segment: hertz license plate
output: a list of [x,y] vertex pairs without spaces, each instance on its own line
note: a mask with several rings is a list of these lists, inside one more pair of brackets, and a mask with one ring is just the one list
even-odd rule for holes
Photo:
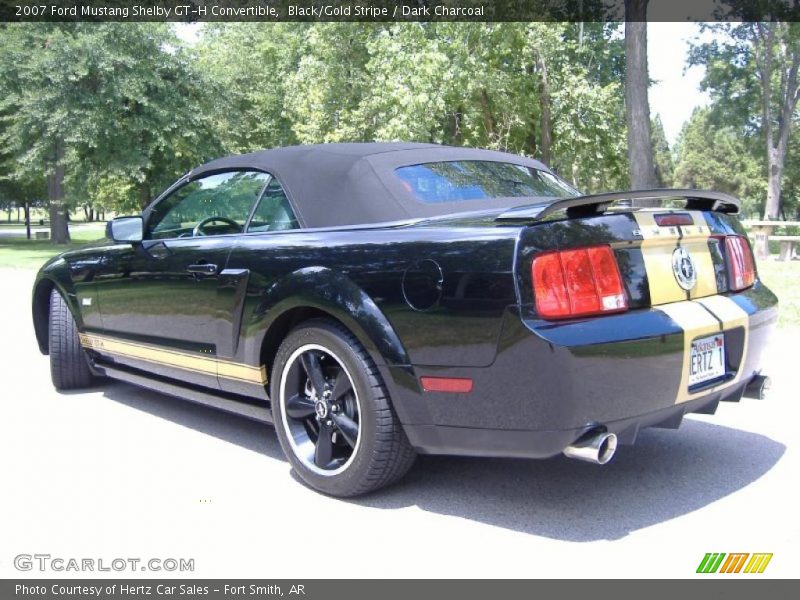
[[688,383],[689,387],[708,381],[719,378],[725,375],[725,347],[723,333],[694,340],[691,345]]

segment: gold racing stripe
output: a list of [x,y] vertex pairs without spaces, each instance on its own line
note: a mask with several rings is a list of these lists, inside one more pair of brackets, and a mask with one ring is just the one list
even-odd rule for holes
[[[743,376],[743,367],[745,363],[748,339],[749,320],[747,313],[727,297],[718,295],[694,301],[685,301],[654,307],[668,315],[684,332],[684,347],[681,378],[675,401],[676,404],[689,401],[714,392],[739,382]],[[742,326],[745,332],[743,355],[735,378],[693,393],[689,393],[689,365],[692,341],[698,338]],[[726,338],[726,353],[728,348]],[[712,311],[712,315],[706,308]]]
[[193,372],[264,385],[267,383],[266,370],[264,366],[259,367],[208,357],[199,356],[184,352],[152,346],[95,334],[80,334],[81,345],[100,352],[172,367]]
[[746,311],[729,298],[725,296],[717,295],[696,300],[705,306],[715,314],[723,323],[723,329],[728,330],[739,327],[744,329],[743,350],[739,369],[734,379],[727,383],[736,383],[740,382],[744,375],[743,367],[746,363],[749,340],[749,317]]
[[643,239],[641,243],[641,250],[648,278],[651,304],[655,305],[681,301],[687,299],[687,292],[678,285],[672,268],[672,255],[680,240],[680,245],[688,250],[694,259],[697,275],[697,284],[689,293],[689,298],[697,298],[717,294],[716,279],[711,255],[708,245],[710,231],[701,211],[680,211],[691,215],[695,225],[685,226],[659,226],[654,219],[656,213],[668,212],[667,208],[666,209],[640,210],[633,213]]
[[[670,209],[641,209],[633,213],[642,236],[641,249],[649,284],[652,308],[667,314],[684,332],[684,349],[681,379],[675,402],[682,403],[713,392],[741,381],[744,374],[741,367],[745,364],[748,340],[749,320],[747,313],[728,297],[718,295],[715,272],[708,242],[711,232],[701,211],[677,211],[691,214],[693,225],[659,227],[654,218],[656,214]],[[744,327],[744,347],[739,369],[734,379],[699,391],[693,394],[688,391],[689,367],[692,340],[737,327]],[[694,260],[697,276],[697,283],[688,293],[679,286],[673,272],[672,255],[679,243],[690,253]]]
[[686,299],[686,293],[678,284],[673,273],[672,262],[672,255],[680,235],[676,227],[661,227],[656,224],[653,211],[640,210],[633,213],[643,239],[641,243],[641,250],[647,274],[652,305],[662,304],[681,301]]
[[694,299],[717,294],[716,278],[711,254],[708,243],[711,232],[701,211],[687,211],[692,217],[695,224],[690,226],[681,226],[682,237],[680,245],[688,250],[693,258],[697,274],[697,283],[689,292],[689,298]]

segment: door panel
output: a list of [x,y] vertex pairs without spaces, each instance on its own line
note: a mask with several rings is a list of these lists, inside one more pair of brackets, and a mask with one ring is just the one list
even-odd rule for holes
[[[218,386],[213,362],[216,355],[219,274],[226,264],[235,236],[222,236],[152,241],[121,253],[95,276],[104,333],[115,338],[143,344],[151,348],[175,351],[174,360],[162,353],[153,358],[151,367],[154,372],[170,376],[170,367],[178,368],[180,379],[193,383],[214,387]],[[186,361],[184,355],[213,361],[205,368],[196,361]],[[201,265],[207,267],[208,273],[196,273],[189,269]],[[143,367],[138,359],[134,366]]]
[[[232,354],[232,299],[236,294],[236,278],[224,272],[231,250],[242,231],[253,208],[269,180],[267,173],[248,171],[232,171],[214,174],[185,183],[157,201],[145,215],[145,241],[135,244],[119,244],[107,257],[95,279],[102,321],[102,331],[93,347],[99,352],[105,352],[120,362],[155,373],[214,388],[219,388],[218,374],[221,365],[226,376],[257,379],[260,375],[224,359]],[[232,297],[227,292],[232,284],[234,292]],[[221,323],[228,323],[227,332]]]

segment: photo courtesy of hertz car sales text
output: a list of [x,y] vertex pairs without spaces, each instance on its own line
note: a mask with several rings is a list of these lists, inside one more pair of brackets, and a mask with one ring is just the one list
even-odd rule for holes
[[[749,241],[738,219],[739,200],[720,192],[676,189],[583,195],[537,160],[495,151],[412,143],[343,143],[281,148],[213,160],[188,172],[149,204],[141,215],[116,218],[107,225],[107,241],[63,253],[42,266],[33,287],[32,310],[38,347],[49,356],[53,383],[60,390],[84,388],[103,375],[273,424],[282,447],[297,475],[317,490],[337,496],[361,495],[401,479],[419,453],[534,458],[559,455],[604,465],[645,426],[677,428],[686,413],[714,413],[720,403],[762,396],[769,383],[760,360],[777,318],[777,299],[759,278]],[[658,199],[661,207],[635,208],[638,198]]]

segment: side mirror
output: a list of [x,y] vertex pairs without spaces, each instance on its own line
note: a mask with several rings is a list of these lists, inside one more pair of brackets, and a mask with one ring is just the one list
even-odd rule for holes
[[116,242],[124,242],[135,243],[143,241],[143,218],[140,216],[132,216],[128,217],[122,217],[116,218],[106,224],[106,236],[110,239]]

